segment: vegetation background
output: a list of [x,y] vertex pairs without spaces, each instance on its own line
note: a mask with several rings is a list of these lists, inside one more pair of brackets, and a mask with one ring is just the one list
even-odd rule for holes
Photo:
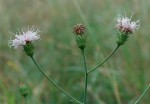
[[[30,98],[30,104],[75,104],[75,102],[70,102],[67,96],[63,94],[48,81],[37,69],[31,60],[21,49],[17,50],[8,47],[8,41],[13,35],[9,32],[16,33],[20,29],[33,25],[41,30],[41,40],[34,43],[36,48],[35,57],[38,62],[48,75],[49,75],[61,86],[73,96],[82,101],[83,97],[84,82],[83,63],[80,50],[76,46],[74,39],[74,36],[72,28],[76,23],[82,23],[86,25],[88,41],[86,50],[86,54],[88,66],[88,70],[92,68],[106,57],[116,46],[116,35],[117,31],[114,27],[115,23],[114,19],[118,16],[118,12],[124,15],[124,10],[128,16],[131,16],[132,12],[136,12],[132,20],[141,20],[141,26],[140,30],[130,37],[126,44],[120,47],[120,48],[102,67],[95,71],[89,76],[88,85],[88,104],[134,104],[134,103],[146,87],[150,82],[150,5],[150,0],[0,0],[0,104],[25,104],[25,101],[19,93],[18,88],[19,83],[24,83],[30,86],[32,90],[32,95]],[[140,103],[141,104],[150,104],[150,92],[149,90]]]

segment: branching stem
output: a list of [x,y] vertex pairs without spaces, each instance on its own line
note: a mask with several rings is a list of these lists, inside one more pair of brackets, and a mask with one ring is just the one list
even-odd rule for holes
[[120,46],[121,45],[117,45],[115,49],[106,57],[103,61],[94,68],[92,70],[88,71],[88,74],[92,72],[102,65],[104,64],[102,63],[105,63],[117,50]]
[[35,58],[31,57],[32,60],[39,70],[40,72],[41,70],[41,72],[52,84],[62,92],[68,96],[68,97],[72,99],[79,104],[84,104],[82,103],[75,98],[65,91],[58,85],[49,77],[46,75],[46,74],[40,67],[34,59]]

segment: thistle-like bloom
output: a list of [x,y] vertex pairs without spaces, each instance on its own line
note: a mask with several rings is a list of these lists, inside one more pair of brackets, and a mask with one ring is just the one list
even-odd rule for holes
[[83,35],[85,32],[85,26],[82,24],[76,24],[78,25],[74,26],[74,33],[77,35]]
[[133,33],[140,28],[140,20],[135,21],[131,21],[131,18],[125,17],[127,16],[123,17],[119,15],[118,16],[115,20],[116,20],[116,27],[118,30],[119,31],[124,33],[127,34]]
[[32,26],[32,28],[27,30],[27,32],[24,32],[22,29],[22,33],[20,32],[16,34],[13,35],[15,35],[15,39],[9,41],[9,45],[10,47],[14,47],[14,49],[16,49],[21,46],[24,46],[28,43],[32,42],[36,40],[39,40],[40,39],[40,35],[38,34],[39,32],[39,30],[35,30]]
[[76,24],[78,25],[74,26],[73,30],[75,34],[76,42],[78,47],[82,50],[86,47],[86,35],[83,33],[85,33],[85,29],[86,29],[84,25],[82,24]]

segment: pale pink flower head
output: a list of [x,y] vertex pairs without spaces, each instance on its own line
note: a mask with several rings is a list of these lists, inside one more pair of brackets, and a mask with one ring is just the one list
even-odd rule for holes
[[119,15],[117,16],[119,17],[115,18],[116,22],[116,26],[117,30],[126,34],[135,33],[136,30],[139,30],[140,26],[140,20],[135,21],[131,21],[132,17],[132,16],[129,18],[125,16],[125,17]]
[[30,30],[28,27],[28,29],[25,33],[22,29],[22,32],[19,31],[18,33],[14,34],[15,35],[15,39],[11,40],[9,40],[9,45],[10,47],[14,47],[14,49],[16,49],[21,46],[25,46],[27,43],[32,42],[36,40],[39,40],[40,39],[40,35],[38,34],[39,32],[38,28],[36,31],[33,26]]

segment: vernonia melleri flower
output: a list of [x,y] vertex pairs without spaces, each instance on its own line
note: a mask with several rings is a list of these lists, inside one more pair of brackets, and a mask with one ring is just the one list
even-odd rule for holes
[[125,16],[125,17],[119,15],[117,16],[119,17],[115,18],[116,22],[116,27],[118,30],[119,31],[124,33],[127,34],[136,33],[134,32],[140,28],[140,20],[135,21],[131,21],[132,17],[132,16],[129,18]]
[[36,31],[33,26],[30,30],[28,27],[28,29],[25,33],[22,29],[22,32],[19,31],[18,33],[14,34],[15,35],[15,39],[11,40],[9,40],[9,45],[10,47],[14,47],[14,49],[16,49],[20,47],[20,46],[24,46],[28,43],[32,42],[36,40],[39,40],[40,39],[40,35],[38,34],[39,32],[38,28]]

